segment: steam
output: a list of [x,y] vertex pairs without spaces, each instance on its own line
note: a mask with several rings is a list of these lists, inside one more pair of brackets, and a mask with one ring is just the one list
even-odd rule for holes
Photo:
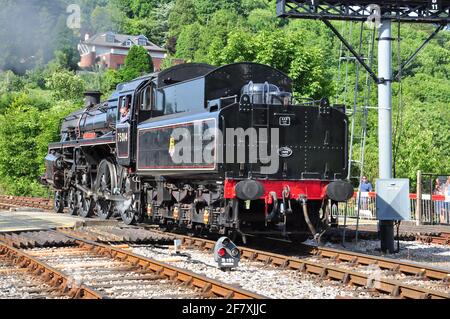
[[34,68],[37,65],[44,65],[53,58],[55,48],[58,42],[58,34],[63,28],[67,28],[66,20],[68,16],[67,9],[70,1],[40,0],[0,0],[0,71],[12,70],[15,74],[22,74],[27,70]]

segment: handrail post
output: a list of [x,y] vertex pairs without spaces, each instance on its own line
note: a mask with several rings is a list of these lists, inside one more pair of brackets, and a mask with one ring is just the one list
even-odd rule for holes
[[421,170],[418,170],[417,173],[417,177],[416,196],[416,223],[417,225],[421,225],[422,223],[422,174]]

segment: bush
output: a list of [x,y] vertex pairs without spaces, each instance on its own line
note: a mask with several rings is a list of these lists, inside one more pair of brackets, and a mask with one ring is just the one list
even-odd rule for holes
[[85,85],[82,79],[78,76],[71,72],[67,70],[58,70],[49,76],[46,81],[46,88],[53,90],[53,95],[56,100],[77,100],[82,98],[85,90]]
[[73,105],[69,102],[60,102],[51,108],[44,110],[39,109],[40,102],[25,94],[21,94],[16,97],[11,105],[4,115],[0,115],[0,184],[2,189],[9,194],[16,195],[44,196],[48,191],[43,187],[39,185],[39,177],[45,172],[44,159],[48,149],[48,144],[58,140],[60,123],[62,119],[75,109],[79,108],[79,105]]

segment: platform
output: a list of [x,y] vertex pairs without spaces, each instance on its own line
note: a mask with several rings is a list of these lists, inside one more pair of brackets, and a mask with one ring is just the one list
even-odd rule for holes
[[84,224],[84,219],[79,217],[67,215],[50,213],[31,209],[20,209],[16,211],[0,211],[0,232],[30,231],[54,229],[60,227],[73,227]]

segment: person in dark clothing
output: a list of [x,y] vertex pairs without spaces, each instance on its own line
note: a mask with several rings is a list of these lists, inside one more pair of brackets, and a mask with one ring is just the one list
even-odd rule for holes
[[120,123],[122,124],[131,122],[130,121],[130,110],[131,100],[131,96],[126,96],[128,97],[122,98],[121,103],[122,104],[120,108]]

